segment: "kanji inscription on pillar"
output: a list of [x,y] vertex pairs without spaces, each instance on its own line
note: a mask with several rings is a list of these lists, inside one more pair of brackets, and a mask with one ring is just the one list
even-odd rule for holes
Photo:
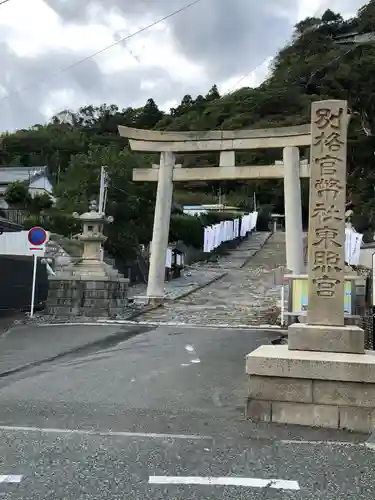
[[309,241],[308,284],[309,293],[307,319],[307,324],[338,326],[344,325],[344,321],[345,237],[346,162],[347,146],[347,134],[348,118],[346,101],[330,100],[312,103],[311,114],[311,142],[309,230],[308,241]]

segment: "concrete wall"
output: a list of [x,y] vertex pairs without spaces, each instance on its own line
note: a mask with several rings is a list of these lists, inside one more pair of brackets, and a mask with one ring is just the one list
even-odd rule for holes
[[[0,235],[0,255],[8,255],[13,256],[17,255],[22,256],[30,255],[31,254],[29,250],[30,245],[27,238],[28,231],[21,231],[17,232],[5,232]],[[40,254],[45,255],[41,251]]]

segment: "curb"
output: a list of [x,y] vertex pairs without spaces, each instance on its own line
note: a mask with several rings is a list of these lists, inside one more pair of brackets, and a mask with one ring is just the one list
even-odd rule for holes
[[227,272],[223,272],[216,276],[203,283],[202,283],[179,295],[173,298],[166,298],[165,301],[167,302],[171,302],[179,300],[195,292],[208,286],[217,281],[218,281],[224,277],[228,274]]
[[203,328],[210,328],[214,329],[221,328],[239,329],[246,330],[263,330],[276,331],[279,333],[283,332],[280,326],[276,325],[266,324],[258,325],[242,324],[236,325],[219,323],[221,324],[192,325],[194,324],[179,322],[146,321],[116,320],[103,319],[92,322],[62,323],[53,323],[40,325],[41,327],[56,326],[95,326],[116,325],[114,324],[125,325],[152,326],[157,327],[161,326],[170,327],[181,327],[202,329]]

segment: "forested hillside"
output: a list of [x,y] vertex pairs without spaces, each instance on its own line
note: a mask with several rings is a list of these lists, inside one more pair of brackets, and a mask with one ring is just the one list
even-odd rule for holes
[[[83,107],[76,112],[67,110],[54,117],[49,124],[37,124],[29,129],[3,135],[0,153],[0,163],[4,165],[48,165],[53,176],[56,194],[59,198],[58,211],[62,214],[85,209],[90,198],[97,196],[100,165],[108,165],[111,180],[107,210],[116,217],[111,232],[111,245],[115,250],[123,252],[137,243],[149,241],[152,223],[155,186],[135,184],[131,181],[132,168],[150,163],[152,157],[131,153],[126,140],[119,137],[116,127],[120,124],[134,127],[161,130],[196,130],[252,128],[303,124],[309,121],[311,101],[328,98],[347,99],[353,116],[349,132],[348,167],[348,196],[355,205],[357,230],[375,230],[375,205],[374,201],[375,159],[375,87],[375,44],[353,47],[334,44],[333,38],[347,33],[375,31],[375,0],[372,0],[358,12],[358,16],[345,22],[340,15],[327,10],[321,18],[308,18],[296,25],[290,45],[283,48],[273,61],[269,78],[259,88],[245,88],[221,97],[215,84],[205,96],[184,96],[179,106],[167,113],[162,112],[151,97],[142,108],[120,108],[121,103],[108,105]],[[277,211],[283,207],[282,182],[265,181],[245,184],[230,182],[221,185],[228,201],[250,205],[254,189],[260,203],[272,203]],[[196,202],[210,199],[218,186],[202,184],[195,186],[183,186],[178,189],[175,202]],[[249,164],[268,164],[281,158],[281,150],[245,152],[238,155],[239,162]],[[187,165],[216,165],[216,155],[190,155],[178,160]],[[304,206],[307,207],[307,187],[303,185]],[[307,158],[309,151],[302,151],[302,155]],[[60,231],[64,229],[60,214]]]

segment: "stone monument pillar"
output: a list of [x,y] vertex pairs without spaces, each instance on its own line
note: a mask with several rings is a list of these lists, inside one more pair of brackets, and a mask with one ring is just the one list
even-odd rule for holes
[[73,265],[65,266],[54,276],[49,276],[49,291],[47,303],[47,314],[64,316],[84,316],[111,317],[124,314],[128,304],[127,293],[129,279],[125,278],[112,267],[103,261],[102,252],[102,245],[106,239],[103,233],[104,225],[113,221],[112,217],[107,217],[102,213],[98,213],[96,202],[91,202],[89,211],[80,215],[76,213],[72,215],[82,223],[82,232],[76,237],[83,242],[83,251],[81,259]]
[[344,324],[344,299],[345,265],[344,259],[345,231],[346,148],[348,120],[346,101],[324,101],[312,103],[310,200],[309,227],[308,299],[307,324],[292,324],[288,330],[288,345],[263,345],[247,356],[246,371],[249,376],[249,396],[247,406],[247,416],[250,420],[333,428],[340,428],[355,431],[368,432],[372,430],[375,419],[375,351],[364,351],[364,332],[360,327]]
[[309,214],[308,253],[308,300],[307,323],[291,325],[288,331],[288,349],[360,353],[364,354],[364,331],[356,326],[344,326],[345,245],[346,162],[348,117],[346,101],[312,102],[311,133],[312,138],[311,151],[310,201]]

